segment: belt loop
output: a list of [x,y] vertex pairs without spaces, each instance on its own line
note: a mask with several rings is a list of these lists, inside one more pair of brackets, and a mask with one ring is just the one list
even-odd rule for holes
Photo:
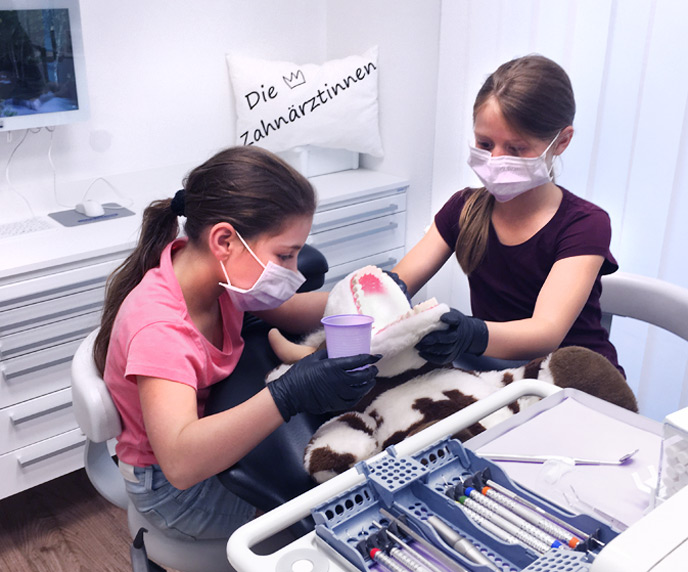
[[153,485],[153,473],[154,467],[152,466],[145,467],[144,480],[144,486],[146,491],[152,491]]
[[140,482],[139,478],[136,476],[135,467],[120,460],[118,462],[120,472],[125,480],[130,482],[139,484]]

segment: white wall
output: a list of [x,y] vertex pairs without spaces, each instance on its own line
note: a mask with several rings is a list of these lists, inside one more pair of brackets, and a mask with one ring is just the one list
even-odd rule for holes
[[[53,154],[59,189],[71,182],[174,165],[198,163],[219,149],[234,143],[234,125],[233,102],[225,58],[227,51],[238,50],[261,57],[308,61],[321,60],[325,55],[325,5],[317,0],[291,0],[285,3],[272,0],[203,0],[192,2],[181,0],[121,0],[115,3],[105,0],[89,0],[80,2],[90,101],[90,119],[86,122],[56,127]],[[30,133],[12,161],[10,173],[13,186],[40,185],[41,198],[52,200],[52,173],[47,156],[50,138],[44,129],[38,134]],[[0,160],[3,167],[22,132],[14,132],[9,143],[5,135],[0,136]],[[8,217],[7,205],[22,208],[7,192],[7,183],[0,180],[0,209]],[[89,142],[93,133],[111,142],[104,152],[95,151]]]
[[[454,190],[476,182],[465,162],[471,129],[471,108],[476,92],[486,76],[505,60],[537,51],[559,62],[570,74],[577,100],[576,134],[558,169],[557,181],[573,192],[607,209],[613,224],[612,250],[623,270],[663,279],[688,288],[685,246],[688,240],[688,176],[688,75],[683,72],[688,51],[679,39],[688,36],[688,4],[680,0],[563,0],[556,2],[488,0],[442,1],[438,113],[433,196],[433,209],[438,208]],[[688,355],[686,344],[674,336],[626,319],[613,324],[612,337],[644,414],[659,419],[672,410],[688,405]],[[454,263],[430,292],[463,308],[468,308],[466,283]]]
[[432,180],[433,145],[436,113],[440,4],[439,0],[408,1],[386,0],[329,0],[327,4],[327,55],[332,58],[358,53],[375,44],[379,45],[379,91],[380,127],[385,153],[384,158],[363,157],[361,166],[410,178],[411,188],[408,195],[407,244],[414,244],[422,235],[424,226],[430,222],[432,215],[430,200]]
[[[95,177],[110,177],[160,167],[194,165],[217,150],[235,142],[234,102],[224,56],[231,49],[259,57],[314,63],[358,53],[375,44],[379,46],[380,125],[386,154],[383,159],[362,158],[362,165],[413,179],[413,190],[410,194],[408,234],[410,243],[417,240],[431,217],[432,144],[434,135],[440,0],[416,1],[310,0],[252,0],[202,0],[195,2],[176,0],[121,1],[91,0],[80,2],[92,117],[86,122],[56,128],[53,152],[59,197],[77,186],[81,193]],[[30,135],[12,160],[10,172],[13,185],[20,190],[32,185],[49,210],[57,207],[52,196],[52,173],[47,156],[51,136],[45,131]],[[0,207],[24,208],[7,190],[5,181],[0,180]],[[16,132],[10,142],[0,135],[0,161],[6,162],[21,133]],[[93,150],[92,139],[106,142],[106,151]],[[0,208],[0,221],[11,216],[9,209]]]

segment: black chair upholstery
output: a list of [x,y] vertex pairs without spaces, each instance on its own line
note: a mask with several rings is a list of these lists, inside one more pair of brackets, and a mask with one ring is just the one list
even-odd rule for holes
[[[235,465],[218,475],[222,483],[234,493],[261,510],[268,511],[278,506],[313,487],[315,483],[304,469],[302,461],[304,449],[314,432],[329,417],[301,413],[297,415],[281,426]],[[226,410],[246,400],[265,387],[265,375],[280,363],[268,343],[267,334],[271,326],[256,317],[247,314],[243,324],[242,335],[245,341],[245,348],[236,368],[228,378],[213,387],[206,406],[206,413],[211,414]],[[325,257],[316,249],[307,245],[299,254],[298,267],[307,279],[300,291],[314,290],[322,286],[328,268]],[[302,534],[313,527],[309,520],[293,526]]]
[[305,276],[306,280],[303,285],[299,288],[298,292],[307,292],[316,290],[323,286],[326,273],[329,269],[327,261],[323,254],[315,248],[306,243],[299,253],[297,261],[297,265],[300,272]]

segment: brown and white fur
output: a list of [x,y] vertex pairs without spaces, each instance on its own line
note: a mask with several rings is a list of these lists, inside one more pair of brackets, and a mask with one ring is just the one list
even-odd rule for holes
[[[622,375],[606,358],[588,349],[577,347],[562,348],[545,357],[534,360],[521,367],[496,371],[467,371],[450,366],[434,366],[421,358],[413,347],[425,334],[444,325],[438,318],[449,308],[432,299],[412,308],[396,284],[376,267],[368,266],[352,273],[334,287],[324,314],[367,313],[375,318],[371,341],[371,352],[384,355],[377,365],[379,370],[376,385],[352,410],[333,417],[317,430],[305,450],[304,459],[306,469],[319,483],[329,479],[414,433],[519,379],[540,379],[561,387],[573,387],[637,412],[636,400]],[[291,345],[275,331],[270,334],[273,347],[285,364],[269,374],[268,381],[279,376],[289,364],[311,352],[324,341],[324,333],[318,330],[298,346]],[[524,397],[483,419],[455,437],[464,440],[502,421],[538,399],[533,397]]]

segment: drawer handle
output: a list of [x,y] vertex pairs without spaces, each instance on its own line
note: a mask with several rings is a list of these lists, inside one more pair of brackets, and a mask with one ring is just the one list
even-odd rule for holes
[[362,220],[396,212],[399,208],[398,204],[391,203],[388,206],[370,211],[336,219],[330,222],[325,223],[313,224],[310,231],[316,233],[331,227],[345,224],[349,222],[361,219]]
[[397,222],[391,222],[386,225],[356,233],[343,238],[320,242],[314,241],[310,243],[313,246],[319,248],[325,248],[330,245],[339,244],[360,238],[363,238],[375,234],[395,229],[399,226]]
[[80,435],[76,441],[67,444],[57,449],[45,453],[41,453],[33,455],[18,455],[17,458],[18,463],[22,468],[45,460],[76,448],[79,447],[86,442],[86,438],[84,435]]
[[34,405],[30,407],[24,406],[21,412],[14,411],[10,413],[9,418],[13,425],[20,424],[68,408],[72,405],[72,401],[70,398],[67,402],[59,403],[47,408]]
[[[386,269],[384,268],[393,267],[397,263],[397,259],[391,256],[387,261],[373,265],[381,269]],[[346,277],[349,273],[344,274],[340,274],[332,277],[327,276],[326,281],[325,279],[325,284],[329,284],[331,283],[338,282]]]
[[43,349],[37,352],[17,356],[0,364],[0,381],[5,382],[9,382],[37,371],[69,362],[73,359],[74,354],[83,338],[79,338],[68,343]]
[[64,363],[70,362],[73,356],[67,356],[67,357],[46,361],[36,365],[23,368],[17,368],[15,371],[13,367],[9,372],[5,365],[0,365],[0,376],[7,382],[34,372]]

